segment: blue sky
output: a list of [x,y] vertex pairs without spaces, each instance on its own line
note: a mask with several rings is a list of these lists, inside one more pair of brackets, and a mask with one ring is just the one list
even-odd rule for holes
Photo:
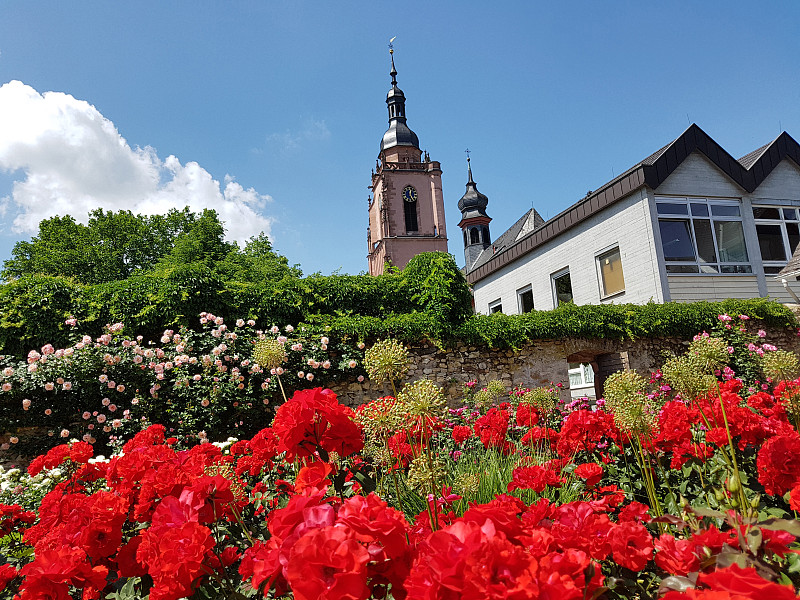
[[433,160],[441,161],[450,250],[463,265],[457,205],[466,181],[465,148],[470,148],[477,187],[488,196],[493,236],[499,235],[532,205],[547,219],[678,136],[693,121],[737,158],[776,137],[782,129],[800,140],[800,86],[796,63],[800,3],[704,2],[375,2],[50,2],[6,0],[0,8],[0,260],[7,259],[16,240],[31,238],[39,219],[69,211],[80,221],[92,206],[160,213],[170,206],[216,207],[226,221],[231,238],[243,239],[263,228],[269,231],[276,249],[309,273],[356,273],[366,270],[367,185],[388,120],[384,96],[389,88],[387,42],[394,35],[399,85],[406,94],[408,122]]

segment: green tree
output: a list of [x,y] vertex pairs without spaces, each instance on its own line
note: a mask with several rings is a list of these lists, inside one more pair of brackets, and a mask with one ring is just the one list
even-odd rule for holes
[[298,278],[303,275],[299,265],[290,266],[287,259],[273,251],[271,243],[267,235],[262,232],[257,236],[252,236],[245,245],[244,250],[230,252],[222,263],[218,265],[218,270],[229,280],[248,282],[272,282],[280,280],[285,277]]
[[136,273],[151,269],[159,259],[171,251],[178,236],[191,230],[199,218],[186,207],[183,211],[172,209],[165,215],[133,215],[130,211],[106,212],[101,209],[92,211],[87,225],[79,224],[70,215],[53,217],[40,222],[38,235],[27,241],[18,242],[12,250],[12,258],[5,261],[1,275],[6,280],[16,279],[28,274],[38,274],[69,277],[83,284],[95,284],[125,279]]
[[225,229],[216,212],[207,209],[198,215],[187,207],[182,210],[171,209],[166,215],[137,215],[125,210],[116,212],[99,209],[92,211],[87,225],[77,223],[72,216],[57,216],[40,222],[38,235],[27,241],[18,242],[12,250],[12,257],[5,261],[0,275],[6,282],[34,274],[70,278],[77,282],[89,285],[125,280],[134,275],[148,274],[167,276],[191,266],[193,272],[210,271],[228,280],[250,282],[275,281],[287,276],[299,278],[302,274],[297,266],[289,266],[287,259],[274,252],[267,236],[263,233],[250,239],[242,251],[237,244],[224,241]]

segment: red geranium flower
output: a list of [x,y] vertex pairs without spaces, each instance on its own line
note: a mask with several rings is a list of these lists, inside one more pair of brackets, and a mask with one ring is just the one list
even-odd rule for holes
[[456,444],[460,445],[472,435],[472,430],[470,427],[462,425],[456,425],[452,431],[452,437]]
[[315,388],[298,391],[277,410],[272,428],[278,439],[278,450],[286,452],[289,460],[299,457],[311,456],[321,449],[327,452],[336,452],[341,456],[347,456],[363,449],[363,440],[360,428],[353,419],[354,414],[352,410],[338,403],[335,393],[327,389]]
[[609,531],[613,557],[619,564],[633,571],[642,571],[653,556],[653,539],[645,527],[638,523],[629,521],[618,524]]
[[576,467],[574,471],[575,475],[585,480],[586,486],[589,487],[593,487],[602,479],[604,471],[602,466],[596,463],[584,463]]
[[792,434],[780,435],[771,438],[764,443],[757,455],[758,479],[768,494],[781,496],[791,489],[800,482],[800,436],[794,431]]
[[531,489],[540,494],[547,486],[556,487],[560,487],[563,481],[558,473],[551,469],[538,465],[515,468],[512,472],[512,480],[507,486],[508,491],[510,492],[516,489]]
[[366,566],[370,559],[369,551],[355,539],[349,528],[340,526],[330,526],[308,530],[292,547],[286,572],[286,576],[296,600],[364,600],[370,596],[370,589],[366,586],[367,572]]

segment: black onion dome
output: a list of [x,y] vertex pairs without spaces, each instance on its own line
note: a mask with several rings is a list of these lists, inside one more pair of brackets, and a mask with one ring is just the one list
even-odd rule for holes
[[463,213],[464,218],[479,216],[488,216],[485,212],[488,202],[488,197],[477,190],[477,186],[473,179],[471,168],[468,161],[468,181],[466,185],[466,191],[458,203],[459,210]]
[[405,123],[395,120],[391,122],[389,129],[385,133],[382,139],[381,146],[381,150],[385,150],[392,147],[399,146],[412,146],[419,149],[419,141],[418,137]]
[[392,87],[388,93],[386,101],[389,114],[389,127],[382,139],[381,146],[382,151],[395,146],[411,146],[419,149],[419,141],[418,136],[406,125],[405,106],[405,96],[401,89],[398,87],[396,78],[397,74],[394,64],[392,54],[391,61],[391,65]]

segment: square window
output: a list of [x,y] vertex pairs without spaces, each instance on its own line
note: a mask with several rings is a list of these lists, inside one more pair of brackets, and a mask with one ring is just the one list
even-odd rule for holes
[[573,301],[573,294],[569,269],[565,269],[556,273],[551,276],[554,296],[554,303],[556,307]]
[[532,289],[530,285],[517,291],[519,313],[522,314],[530,312],[534,309],[534,303]]
[[696,261],[696,256],[690,226],[689,220],[665,220],[659,219],[659,225],[661,234],[663,251],[667,261]]
[[498,313],[502,313],[502,305],[501,298],[490,303],[488,307],[490,314]]
[[762,258],[764,261],[785,261],[787,260],[781,226],[777,224],[757,224],[756,227]]
[[616,247],[599,255],[597,259],[600,276],[602,297],[605,297],[625,291],[625,285],[619,247]]

